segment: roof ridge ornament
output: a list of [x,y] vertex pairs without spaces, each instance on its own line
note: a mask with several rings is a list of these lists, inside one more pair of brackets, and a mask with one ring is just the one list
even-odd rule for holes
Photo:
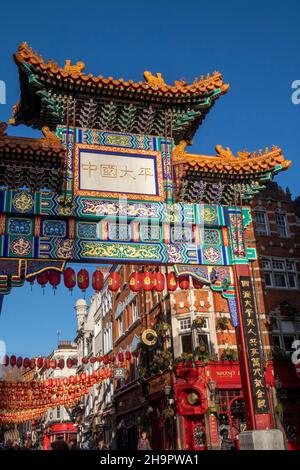
[[6,122],[0,121],[0,137],[8,135],[6,133],[7,126],[8,126]]
[[49,145],[54,146],[61,146],[61,141],[54,133],[50,131],[49,127],[45,126],[43,128],[42,126],[42,131],[44,138]]
[[215,149],[217,153],[217,156],[225,158],[235,158],[234,154],[232,152],[229,147],[228,147],[224,149],[222,146],[223,145],[217,144],[219,145],[216,145]]
[[157,73],[154,75],[149,71],[144,71],[144,77],[147,83],[152,86],[156,88],[166,85],[166,84],[163,77],[161,73]]
[[85,68],[85,63],[81,61],[76,62],[74,65],[71,65],[71,60],[66,58],[64,68],[63,70],[68,73],[81,73]]

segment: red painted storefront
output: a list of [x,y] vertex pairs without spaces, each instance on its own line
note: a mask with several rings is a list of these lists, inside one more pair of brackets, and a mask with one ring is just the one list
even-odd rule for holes
[[73,423],[57,423],[59,424],[54,424],[50,426],[44,431],[43,446],[43,450],[49,450],[51,443],[57,440],[63,440],[69,444],[76,439],[77,435],[77,430]]
[[[197,362],[193,364],[179,364],[176,369],[175,388],[176,409],[179,422],[177,427],[178,431],[178,447],[185,449],[203,450],[219,447],[221,442],[220,431],[226,428],[229,432],[234,447],[238,448],[238,433],[246,429],[247,423],[246,409],[243,398],[240,370],[238,362],[210,362],[206,365]],[[286,444],[289,449],[300,449],[300,380],[296,374],[295,366],[289,361],[268,362],[265,368],[266,383],[273,421],[269,426],[281,428],[286,436]],[[215,412],[210,413],[212,393],[209,389],[211,383],[215,383],[214,400],[216,404]]]

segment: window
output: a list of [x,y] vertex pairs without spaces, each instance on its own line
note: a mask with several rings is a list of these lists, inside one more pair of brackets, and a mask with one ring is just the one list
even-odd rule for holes
[[298,289],[297,278],[295,263],[293,260],[287,260],[283,258],[262,258],[261,263],[266,288],[268,287]]
[[57,407],[56,413],[57,417],[57,419],[60,419],[61,415],[61,412],[60,407]]
[[122,318],[121,316],[118,320],[118,331],[120,337],[123,333],[123,323]]
[[138,310],[137,301],[136,299],[131,303],[132,311],[132,322],[135,322],[138,318]]
[[286,216],[285,214],[278,212],[277,211],[275,215],[277,227],[277,232],[279,236],[280,237],[284,238],[288,237],[287,225]]
[[255,210],[256,230],[258,234],[263,235],[268,235],[268,230],[267,215],[264,209],[258,209],[256,210]]
[[179,329],[182,333],[182,331],[186,331],[191,329],[191,318],[190,317],[183,319],[179,320]]
[[277,287],[287,287],[286,283],[286,279],[285,274],[281,273],[274,273],[274,279],[276,288]]
[[178,326],[180,337],[180,341],[181,353],[192,353],[193,349],[192,335],[191,324],[191,319],[192,318],[189,317],[178,320]]
[[184,353],[192,353],[193,349],[192,342],[192,337],[191,333],[189,334],[180,335],[181,337],[181,352]]
[[281,319],[277,318],[275,323],[273,325],[272,330],[273,346],[280,349],[287,354],[289,354],[293,352],[292,344],[296,339],[300,339],[300,321],[295,321],[287,319]]

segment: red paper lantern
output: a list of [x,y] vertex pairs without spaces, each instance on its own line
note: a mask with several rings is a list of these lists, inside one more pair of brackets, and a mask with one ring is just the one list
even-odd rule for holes
[[86,269],[82,269],[78,272],[77,279],[77,283],[79,288],[84,292],[86,291],[86,290],[89,286],[89,274],[87,270]]
[[43,358],[39,357],[38,359],[37,357],[37,366],[39,369],[43,367],[44,363],[44,362]]
[[104,365],[107,365],[109,362],[109,357],[110,356],[106,355],[103,357],[103,361]]
[[104,277],[102,272],[98,269],[93,273],[92,278],[92,286],[94,290],[98,293],[103,289],[104,283]]
[[189,276],[185,275],[181,275],[180,277],[179,275],[179,285],[180,289],[186,290],[188,289],[190,284],[189,280]]
[[32,359],[30,359],[30,368],[33,369],[36,367],[36,362],[34,358]]
[[16,364],[18,368],[21,368],[23,364],[23,358],[19,356],[17,359]]
[[46,369],[50,369],[51,365],[51,362],[49,358],[45,358],[44,363]]
[[193,287],[196,289],[201,289],[203,287],[203,283],[199,280],[194,278],[192,278]]
[[168,272],[167,279],[167,287],[169,291],[175,291],[177,289],[178,285],[178,281],[176,276],[174,272],[173,271],[169,273]]
[[49,275],[48,271],[44,271],[37,276],[37,280],[38,284],[40,284],[43,289],[46,285],[49,279]]
[[24,368],[28,368],[30,365],[30,360],[27,356],[26,358],[24,358],[23,362],[23,366]]
[[87,357],[83,357],[82,360],[83,365],[84,364],[88,364],[89,360],[89,358]]
[[118,352],[118,358],[119,362],[124,362],[124,355],[121,351],[119,354]]
[[69,377],[69,384],[73,384],[74,382],[74,376],[72,375],[70,376]]
[[156,272],[153,279],[154,289],[154,290],[158,292],[162,292],[164,290],[165,284],[165,279],[164,275],[160,272]]
[[90,359],[90,363],[93,364],[97,362],[97,358],[95,357],[91,357]]
[[139,292],[143,286],[143,279],[141,273],[137,272],[132,272],[129,278],[129,287],[131,291],[135,292]]
[[64,278],[64,284],[68,289],[72,291],[76,284],[76,276],[75,272],[72,268],[68,267],[64,272],[63,274]]
[[110,273],[108,277],[108,289],[113,292],[115,292],[120,288],[121,282],[121,277],[119,272],[112,272],[114,273]]
[[10,363],[11,367],[14,367],[16,364],[16,356],[14,355],[13,354],[10,358]]
[[69,368],[69,369],[73,367],[73,360],[72,358],[68,358],[66,362],[67,368]]
[[143,281],[143,289],[146,291],[151,291],[153,288],[153,273],[149,271],[145,271],[142,275]]
[[115,356],[110,356],[109,358],[109,362],[114,363],[116,359]]
[[130,360],[131,358],[131,352],[130,351],[126,351],[125,356],[126,360]]
[[140,353],[140,351],[139,350],[135,350],[133,353],[134,358],[135,357],[139,357]]
[[59,272],[51,270],[49,274],[49,282],[53,289],[56,289],[59,284],[60,284],[61,280],[61,274]]
[[32,286],[33,285],[35,280],[35,276],[31,276],[30,278],[26,278],[26,281],[29,282],[30,285]]
[[65,363],[64,359],[59,359],[58,364],[58,366],[61,370],[64,369],[65,365]]
[[56,359],[52,359],[50,362],[50,366],[52,369],[56,369],[57,365],[57,363]]
[[3,364],[4,366],[8,366],[10,361],[9,358],[9,356],[8,355],[4,355],[3,360]]

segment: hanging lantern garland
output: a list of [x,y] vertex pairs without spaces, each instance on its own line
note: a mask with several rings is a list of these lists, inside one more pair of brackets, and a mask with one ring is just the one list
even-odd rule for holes
[[[146,292],[151,291],[162,292],[166,287],[169,292],[174,292],[178,288],[185,290],[190,288],[190,275],[181,275],[177,278],[176,274],[172,271],[167,274],[167,276],[160,272],[152,272],[147,270],[144,272],[133,271],[130,275],[128,284],[131,291],[137,293],[143,290]],[[55,291],[61,280],[61,273],[51,270],[40,273],[36,278],[39,285],[44,289],[48,281]],[[91,279],[92,287],[96,293],[100,293],[104,286],[104,275],[99,267],[93,273]],[[84,294],[90,285],[89,273],[86,269],[80,269],[77,275],[77,286]],[[116,292],[120,289],[122,280],[119,272],[113,272],[108,275],[107,282],[109,291]],[[63,273],[64,284],[71,292],[76,285],[76,274],[74,270],[69,267]],[[203,287],[203,283],[199,280],[192,278],[193,288],[200,289]],[[31,282],[34,282],[32,277]]]

